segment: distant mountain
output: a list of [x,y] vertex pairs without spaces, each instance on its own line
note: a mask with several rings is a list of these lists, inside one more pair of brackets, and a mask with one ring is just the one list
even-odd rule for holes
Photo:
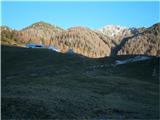
[[119,55],[134,54],[142,54],[149,55],[160,56],[160,23],[158,23],[146,29],[141,33],[131,37],[125,39],[124,42],[125,42],[123,46],[121,46],[121,48],[118,52],[117,54]]
[[25,47],[28,43],[43,44],[44,44],[47,49],[49,46],[53,46],[57,48],[60,52],[66,52],[69,50],[71,50],[76,53],[86,56],[95,58],[113,55],[136,54],[140,54],[155,55],[153,56],[159,55],[160,46],[159,43],[160,39],[160,35],[159,31],[160,31],[159,23],[152,26],[153,27],[147,28],[129,28],[121,26],[109,25],[106,26],[96,30],[92,30],[88,28],[79,26],[77,27],[73,27],[66,30],[55,25],[53,25],[43,22],[39,22],[35,23],[30,26],[18,31],[19,30],[14,30],[6,26],[1,26],[1,44],[10,45],[22,46]]
[[96,30],[100,32],[103,34],[108,37],[113,41],[114,41],[115,45],[116,45],[120,44],[121,40],[125,39],[124,38],[132,36],[138,34],[140,31],[138,29],[134,28],[130,28],[122,26],[112,25],[107,25],[99,29]]
[[27,37],[28,35],[29,39],[28,43],[41,43],[47,45],[49,44],[51,38],[52,38],[57,34],[65,30],[63,30],[63,29],[55,25],[53,25],[43,22],[39,22],[32,24],[32,25],[21,30],[21,32],[23,32]]

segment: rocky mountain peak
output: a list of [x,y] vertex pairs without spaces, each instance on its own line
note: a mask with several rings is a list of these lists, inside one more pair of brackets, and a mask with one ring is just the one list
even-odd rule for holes
[[55,25],[50,24],[42,21],[34,23],[33,24],[21,30],[24,31],[30,29],[42,29],[40,30],[50,29],[54,30],[55,29],[63,30],[63,29]]

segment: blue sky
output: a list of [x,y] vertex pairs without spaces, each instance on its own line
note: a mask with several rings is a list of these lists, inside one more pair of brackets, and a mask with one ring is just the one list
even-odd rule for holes
[[1,22],[2,25],[5,25],[10,27],[14,29],[21,29],[27,26],[39,21],[43,21],[60,26],[60,27],[67,28],[74,26],[85,26],[94,29],[102,27],[107,24],[120,25],[130,27],[140,27],[144,26],[148,27],[154,24],[155,23],[160,22],[159,13],[159,2],[125,2],[70,2],[11,2],[7,1],[9,2],[2,2],[1,7],[2,12],[1,17],[2,17]]

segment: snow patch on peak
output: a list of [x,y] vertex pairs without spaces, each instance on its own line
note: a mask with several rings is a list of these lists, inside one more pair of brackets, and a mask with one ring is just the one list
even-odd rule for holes
[[138,33],[138,30],[135,28],[130,28],[125,26],[115,25],[107,25],[101,28],[96,30],[107,36],[111,39],[117,41],[121,41],[123,38],[131,36]]
[[123,31],[125,30],[129,30],[130,29],[124,26],[112,25],[107,25],[102,28],[98,29],[100,31],[105,33],[108,32],[112,32],[114,34],[118,34]]
[[129,29],[129,28],[125,26],[115,25],[108,25],[104,26],[104,28],[113,29]]

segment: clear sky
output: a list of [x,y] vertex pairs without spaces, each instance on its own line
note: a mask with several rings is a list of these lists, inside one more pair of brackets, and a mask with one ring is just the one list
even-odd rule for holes
[[68,28],[74,26],[84,26],[89,27],[93,29],[99,28],[109,24],[116,25],[120,25],[130,27],[140,27],[144,26],[148,27],[154,24],[155,23],[160,22],[159,13],[160,5],[158,1],[156,2],[101,2],[11,2],[7,1],[9,2],[2,2],[1,7],[2,14],[1,15],[2,19],[1,20],[1,24],[4,25],[8,26],[14,29],[21,29],[36,22],[41,21],[42,21],[57,25],[64,28]]

